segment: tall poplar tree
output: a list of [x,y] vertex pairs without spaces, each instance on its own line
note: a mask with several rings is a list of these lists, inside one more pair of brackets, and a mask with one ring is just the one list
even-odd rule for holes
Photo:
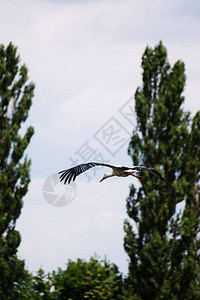
[[11,43],[6,47],[0,44],[0,299],[21,299],[19,295],[20,285],[23,281],[27,273],[24,270],[24,261],[17,259],[17,249],[21,240],[20,233],[15,230],[16,221],[21,213],[21,209],[23,204],[22,200],[27,192],[30,179],[30,160],[24,154],[34,132],[33,127],[28,127],[24,135],[20,131],[22,124],[26,121],[32,102],[34,87],[34,83],[27,83],[28,77],[28,71],[25,65],[20,65],[20,59],[17,53],[17,48]]
[[127,202],[127,214],[134,222],[134,229],[129,219],[124,223],[125,235],[124,246],[130,260],[129,265],[129,276],[128,280],[130,295],[130,299],[200,299],[200,241],[199,237],[200,223],[200,111],[192,119],[190,113],[184,111],[182,106],[184,101],[183,93],[186,79],[184,63],[178,60],[172,68],[168,62],[166,49],[161,42],[153,49],[147,47],[143,55],[141,64],[143,71],[142,75],[143,85],[135,91],[135,110],[137,117],[137,125],[133,132],[128,152],[132,159],[134,165],[143,165],[155,168],[173,185],[172,190],[155,176],[144,173],[141,185],[137,190],[132,184]]

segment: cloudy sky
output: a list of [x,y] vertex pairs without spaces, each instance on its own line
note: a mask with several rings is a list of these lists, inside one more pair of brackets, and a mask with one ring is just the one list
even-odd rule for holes
[[35,133],[27,152],[32,161],[31,182],[17,226],[22,236],[22,242],[19,248],[19,256],[26,260],[26,264],[31,272],[43,267],[47,272],[60,267],[64,268],[68,259],[82,258],[87,259],[96,252],[102,259],[106,255],[109,260],[117,264],[122,272],[127,273],[128,257],[123,248],[123,222],[127,217],[125,200],[129,192],[129,185],[133,183],[138,186],[137,179],[124,179],[114,178],[99,184],[99,180],[106,170],[101,169],[89,171],[88,176],[83,174],[78,179],[75,186],[67,188],[57,183],[57,172],[74,164],[92,160],[101,160],[116,164],[132,164],[127,154],[127,147],[134,124],[134,101],[133,96],[137,87],[141,84],[141,57],[147,45],[154,47],[161,39],[167,48],[169,60],[172,65],[179,59],[185,61],[187,80],[185,91],[185,108],[194,114],[200,107],[199,97],[200,59],[200,1],[172,0],[167,1],[151,0],[103,0],[78,1],[50,0],[0,0],[0,43],[7,45],[11,40],[17,47],[22,60],[29,69],[29,77],[36,85],[34,101],[26,125],[34,125]]

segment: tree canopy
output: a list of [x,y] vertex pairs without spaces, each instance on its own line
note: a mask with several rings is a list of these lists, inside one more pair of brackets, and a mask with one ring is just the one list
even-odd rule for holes
[[109,263],[106,259],[100,260],[96,257],[91,257],[88,263],[80,258],[75,262],[69,260],[67,266],[66,270],[58,269],[57,273],[54,272],[52,277],[55,288],[55,295],[57,295],[58,299],[122,299],[118,297],[120,297],[122,292],[122,276],[119,272],[117,266]]
[[[124,225],[125,233],[124,247],[130,258],[129,269],[129,286],[134,299],[200,299],[199,265],[200,259],[199,255],[200,243],[199,239],[200,223],[199,187],[200,171],[200,111],[192,119],[189,112],[185,112],[183,108],[184,98],[183,93],[186,79],[184,62],[178,60],[172,68],[168,62],[166,49],[161,42],[153,49],[147,46],[142,57],[142,87],[137,88],[135,95],[135,109],[137,117],[137,125],[133,132],[128,152],[132,159],[134,165],[145,165],[158,170],[173,186],[172,191],[162,182],[155,177],[145,173],[138,190],[132,184],[127,202],[127,212],[130,219],[126,220]],[[134,230],[130,220],[134,220]]]
[[0,237],[0,299],[18,299],[20,286],[27,274],[24,268],[24,261],[17,259],[17,249],[21,241],[21,237],[19,232],[15,230],[16,221],[20,215],[24,197],[28,190],[28,185],[30,181],[30,166],[31,162],[26,155],[24,158],[24,153],[33,135],[34,131],[32,126],[27,128],[25,134],[20,133],[21,126],[26,120],[31,106],[34,93],[34,83],[27,83],[28,77],[28,72],[27,68],[24,64],[20,65],[20,58],[17,54],[17,49],[11,42],[6,48],[0,44],[0,146]]

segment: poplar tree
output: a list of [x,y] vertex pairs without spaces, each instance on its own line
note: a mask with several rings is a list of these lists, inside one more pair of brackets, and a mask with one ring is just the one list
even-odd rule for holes
[[20,58],[17,52],[17,48],[11,43],[6,47],[0,44],[0,299],[20,299],[20,285],[22,285],[27,273],[24,269],[24,261],[18,259],[17,254],[17,249],[21,240],[20,233],[15,230],[16,221],[20,215],[23,203],[22,200],[28,190],[28,185],[30,181],[30,160],[26,155],[24,158],[24,153],[34,133],[33,127],[23,128],[24,134],[21,129],[23,124],[26,120],[32,103],[32,99],[34,91],[34,83],[27,83],[28,77],[28,72],[27,68],[24,64],[20,65]]
[[166,49],[161,42],[153,49],[147,46],[142,57],[142,87],[137,88],[135,95],[135,110],[137,117],[137,125],[133,132],[128,152],[132,159],[134,165],[143,165],[152,167],[160,172],[172,185],[173,189],[169,188],[165,183],[155,176],[144,172],[140,187],[136,189],[132,184],[127,202],[127,212],[129,217],[124,224],[125,233],[124,246],[129,258],[129,274],[127,283],[129,290],[129,299],[200,299],[200,241],[199,237],[200,223],[200,111],[192,118],[189,112],[183,110],[184,97],[183,93],[186,79],[184,63],[179,60],[171,67],[168,61]]

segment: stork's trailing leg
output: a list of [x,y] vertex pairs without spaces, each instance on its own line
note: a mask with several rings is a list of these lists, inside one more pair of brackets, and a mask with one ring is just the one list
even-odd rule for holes
[[135,177],[140,180],[142,180],[142,177],[141,176],[137,176],[132,173],[129,174],[134,177]]

